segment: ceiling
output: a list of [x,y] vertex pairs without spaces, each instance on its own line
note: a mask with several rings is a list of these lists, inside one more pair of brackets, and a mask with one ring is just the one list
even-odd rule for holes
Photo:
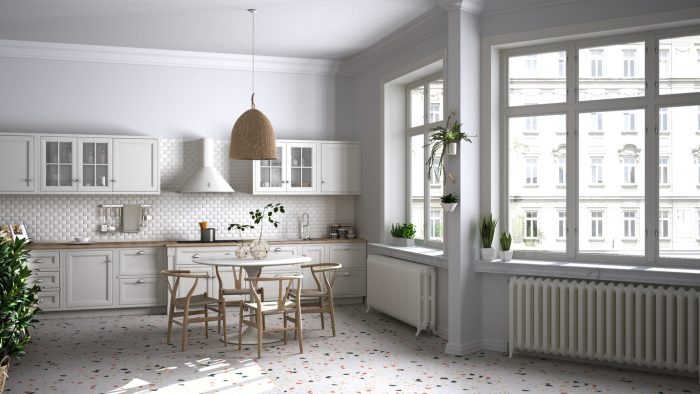
[[261,55],[326,59],[346,59],[360,52],[435,7],[436,0],[0,0],[0,39],[179,50],[245,54],[251,51],[252,19],[247,9],[256,7],[259,11],[255,17],[256,53]]

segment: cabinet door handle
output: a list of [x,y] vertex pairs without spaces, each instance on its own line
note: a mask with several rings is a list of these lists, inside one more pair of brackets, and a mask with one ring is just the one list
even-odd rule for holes
[[39,298],[38,301],[38,303],[43,303],[44,302],[44,298]]
[[112,259],[111,258],[107,258],[106,262],[109,263],[113,262],[112,261]]
[[324,184],[326,183],[325,180],[322,180],[321,183]]
[[142,279],[140,279],[135,282],[137,284],[142,284],[146,282]]
[[225,255],[229,255],[232,253],[230,252],[226,252]]
[[344,276],[348,277],[346,276],[350,276],[351,275],[347,272],[345,272],[344,275]]
[[135,254],[138,255],[143,255],[146,253],[143,251],[139,251]]
[[80,179],[72,179],[72,182],[75,183],[80,182]]
[[201,256],[198,254],[194,254],[193,253],[192,258],[198,258]]
[[32,180],[31,178],[26,178],[21,180],[29,184],[30,182],[31,184]]
[[117,182],[117,179],[110,179],[111,182]]
[[352,249],[348,246],[347,246],[343,249],[347,251],[350,250]]
[[283,250],[279,247],[276,247],[274,250],[274,252],[279,252]]
[[35,282],[33,283],[43,283],[43,279],[37,279],[33,281]]
[[43,260],[39,259],[35,260],[34,259],[33,263],[38,264],[44,263],[43,262]]

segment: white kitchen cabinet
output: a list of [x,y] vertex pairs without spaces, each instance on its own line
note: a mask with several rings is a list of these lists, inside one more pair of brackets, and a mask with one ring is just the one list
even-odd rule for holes
[[112,176],[112,159],[111,138],[78,138],[77,141],[78,152],[77,157],[78,163],[77,167],[78,191],[85,192],[108,192],[112,190],[111,182]]
[[118,279],[119,306],[156,306],[165,305],[165,279],[161,277],[122,277]]
[[366,247],[364,243],[339,243],[329,245],[330,252],[329,257],[330,262],[339,263],[343,265],[343,269],[366,269]]
[[323,194],[359,194],[360,192],[361,155],[359,143],[351,142],[321,142],[320,167],[320,192]]
[[[301,255],[307,257],[312,258],[310,262],[305,264],[315,264],[328,262],[327,257],[328,253],[327,252],[328,246],[323,244],[314,245],[302,244],[301,247]],[[303,282],[303,288],[316,288],[317,286],[312,276],[310,269],[306,268],[307,269],[302,269],[302,274],[304,275]]]
[[27,193],[34,192],[36,183],[35,176],[35,138],[31,136],[7,135],[0,135],[0,157],[4,164],[0,166],[0,193]]
[[165,252],[164,248],[131,248],[114,250],[118,255],[118,289],[118,305],[123,306],[160,306],[166,304],[166,284],[161,272],[166,266]]
[[278,160],[259,160],[254,162],[254,193],[259,194],[300,194],[313,193],[317,191],[317,149],[318,145],[316,142],[278,141],[277,150]]
[[70,250],[64,251],[61,258],[65,274],[65,308],[81,308],[110,307],[114,305],[113,285],[114,277],[114,250],[86,249],[84,250]]
[[76,138],[56,136],[43,136],[40,138],[41,150],[40,159],[41,182],[40,191],[45,192],[74,192],[78,190],[78,182],[77,159]]
[[113,192],[124,193],[158,193],[160,189],[158,149],[158,141],[154,139],[120,138],[114,138],[112,141],[114,162],[113,166],[111,183]]

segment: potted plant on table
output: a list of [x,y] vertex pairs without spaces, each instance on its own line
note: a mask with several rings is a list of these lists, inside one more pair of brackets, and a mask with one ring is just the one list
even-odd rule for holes
[[428,180],[432,180],[432,176],[440,177],[444,168],[444,158],[445,154],[450,155],[456,155],[458,142],[462,141],[471,142],[472,137],[461,131],[462,123],[456,120],[451,123],[452,118],[456,116],[455,112],[451,111],[444,126],[440,126],[430,129],[432,132],[429,137],[429,142],[425,147],[430,147],[430,155],[426,163],[428,167]]
[[31,274],[27,261],[29,255],[25,248],[26,240],[22,239],[8,240],[0,233],[0,392],[3,391],[8,373],[10,358],[25,355],[24,349],[31,338],[31,330],[35,315],[41,310],[37,306],[39,301],[37,293],[41,289],[36,285],[30,286],[28,281]]
[[415,242],[414,238],[416,234],[416,228],[414,224],[410,223],[397,223],[392,225],[391,230],[391,234],[393,237],[395,247],[396,246],[406,247],[415,246]]
[[458,204],[459,198],[450,193],[450,194],[445,195],[441,196],[441,207],[442,205],[444,211],[447,212],[453,212],[456,208]]
[[241,244],[235,252],[236,257],[240,259],[247,257],[250,251],[250,245],[249,245],[243,241],[242,233],[248,228],[252,230],[255,227],[252,225],[243,225],[236,223],[232,224],[229,224],[228,229],[230,231],[233,229],[237,230],[239,234],[239,238],[241,242]]
[[[285,214],[285,207],[280,203],[273,204],[271,203],[265,206],[262,211],[258,209],[249,212],[250,215],[255,224],[260,224],[260,234],[258,240],[251,241],[250,250],[250,255],[256,259],[263,259],[267,257],[270,249],[269,244],[265,241],[262,240],[263,228],[264,222],[267,221],[277,228],[280,223],[272,218],[275,213]],[[253,228],[255,227],[251,226],[249,227]]]
[[479,228],[481,240],[482,241],[481,256],[482,260],[487,261],[492,261],[494,257],[496,249],[492,248],[492,244],[498,219],[494,218],[492,214],[489,214],[489,216],[483,218]]
[[508,232],[504,231],[500,236],[500,242],[502,250],[502,254],[501,259],[503,262],[510,261],[513,255],[513,251],[510,249],[512,241],[512,235]]

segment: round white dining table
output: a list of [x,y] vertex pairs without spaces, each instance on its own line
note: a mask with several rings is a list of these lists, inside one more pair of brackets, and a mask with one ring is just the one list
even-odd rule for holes
[[[259,277],[263,267],[272,266],[278,266],[298,264],[310,262],[312,258],[305,256],[295,256],[269,257],[265,259],[256,259],[249,257],[242,259],[221,256],[219,257],[200,257],[192,258],[193,263],[221,267],[241,267],[246,271],[247,277]],[[257,344],[257,328],[248,326],[241,336],[241,344]],[[264,333],[263,338],[263,343],[269,343],[276,342],[282,339],[282,335],[275,333]],[[237,340],[229,339],[228,343],[233,344],[238,344]]]

